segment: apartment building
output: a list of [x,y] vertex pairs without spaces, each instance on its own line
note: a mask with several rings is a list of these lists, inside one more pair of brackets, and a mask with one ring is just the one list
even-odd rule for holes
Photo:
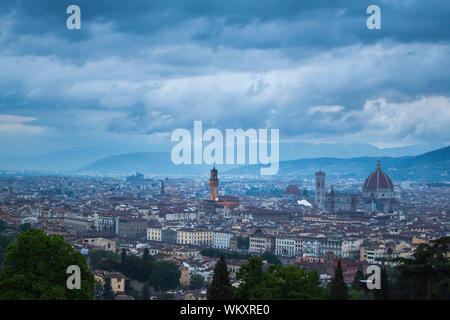
[[271,251],[272,252],[274,251],[275,243],[275,238],[276,237],[261,233],[260,233],[250,236],[249,243],[249,252],[256,253],[263,253],[267,251]]

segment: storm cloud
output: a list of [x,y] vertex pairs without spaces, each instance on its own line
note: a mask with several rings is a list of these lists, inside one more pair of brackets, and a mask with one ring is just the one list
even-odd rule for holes
[[[36,141],[49,150],[87,144],[122,143],[130,141],[162,144],[176,128],[192,128],[193,120],[202,120],[205,126],[220,128],[279,128],[281,139],[317,142],[362,142],[385,146],[433,142],[447,144],[450,140],[450,74],[450,3],[446,1],[268,1],[146,1],[142,0],[124,1],[89,0],[67,1],[21,1],[3,0],[0,5],[0,134],[1,152],[9,154],[26,145],[25,139]],[[73,3],[81,6],[82,30],[67,30],[66,25],[66,8]],[[368,30],[366,9],[372,3],[381,7],[382,30]]]

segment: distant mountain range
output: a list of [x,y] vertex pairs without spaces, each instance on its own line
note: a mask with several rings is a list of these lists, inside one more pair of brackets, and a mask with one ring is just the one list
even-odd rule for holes
[[[419,150],[428,150],[432,145],[423,145],[386,149],[379,149],[371,145],[361,144],[327,144],[281,143],[280,148],[280,153],[286,161],[280,161],[279,176],[312,177],[315,171],[324,170],[329,178],[364,178],[375,168],[378,155],[380,157],[382,168],[395,180],[438,181],[449,181],[449,150],[449,146],[425,153],[413,154]],[[16,157],[0,158],[0,170],[27,170],[44,171],[48,173],[59,171],[75,174],[130,174],[136,171],[149,175],[208,175],[211,165],[174,165],[170,158],[170,152],[135,152],[116,155],[112,154],[110,150],[104,148],[88,147],[67,150],[39,156],[23,158]],[[216,165],[221,175],[250,175],[259,176],[260,165]],[[298,154],[303,154],[309,149],[309,156],[297,157],[295,161],[288,159]],[[313,155],[328,154],[341,154],[341,156],[325,157]],[[414,156],[404,156],[411,151]],[[362,153],[366,156],[353,156]]]
[[[135,146],[130,146],[124,145],[119,147],[105,146],[94,146],[73,148],[49,153],[45,153],[23,157],[17,156],[9,156],[1,155],[1,147],[0,150],[0,170],[33,170],[53,172],[58,171],[73,171],[88,166],[98,160],[112,156],[136,153],[130,158],[139,158],[139,154],[144,153]],[[414,156],[444,147],[446,145],[436,144],[420,144],[401,147],[381,149],[371,144],[359,143],[317,143],[295,142],[280,142],[280,160],[283,161],[300,159],[330,157],[337,158],[374,157],[391,157]],[[159,149],[158,151],[164,151],[169,152],[171,146],[167,144],[168,150]],[[154,152],[155,159],[160,159],[158,155],[159,152]],[[172,168],[177,171],[178,169]]]
[[[142,152],[106,157],[78,170],[79,173],[98,174],[125,174],[137,171],[148,174],[207,175],[211,166],[205,165],[174,165],[170,159],[170,153],[158,152],[146,153]],[[416,156],[402,157],[380,157],[382,168],[395,180],[438,181],[448,181],[450,172],[450,146]],[[364,178],[376,168],[377,157],[362,157],[346,159],[324,157],[320,158],[281,161],[278,175],[283,176],[310,177],[320,169],[326,172],[329,178]],[[225,165],[217,165],[218,170],[227,175],[247,175],[258,176],[260,172],[260,165],[233,166]]]
[[[443,148],[416,156],[410,157],[381,157],[380,160],[382,169],[394,180],[435,181],[450,181],[450,146]],[[376,168],[377,157],[359,157],[350,159],[328,158],[302,159],[287,161],[281,161],[278,174],[284,176],[310,177],[315,172],[319,170],[326,172],[328,177],[333,178],[364,178]],[[245,175],[258,175],[260,171],[260,165],[253,165],[229,170],[226,174]]]

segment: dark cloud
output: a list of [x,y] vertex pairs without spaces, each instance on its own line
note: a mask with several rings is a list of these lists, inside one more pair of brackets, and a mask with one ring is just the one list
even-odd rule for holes
[[[446,1],[393,0],[387,1],[300,1],[296,0],[230,1],[195,0],[164,1],[58,0],[17,1],[1,0],[0,8],[0,113],[35,118],[32,126],[39,127],[47,139],[53,135],[74,143],[88,137],[103,143],[107,137],[168,135],[174,128],[191,128],[194,120],[203,120],[205,126],[220,128],[279,128],[283,137],[315,140],[358,140],[377,143],[412,143],[433,140],[445,143],[450,140],[450,130],[441,122],[448,119],[450,52],[450,3]],[[82,30],[69,31],[66,27],[66,7],[72,4],[80,5],[82,12]],[[371,4],[380,5],[382,14],[382,29],[373,31],[366,29],[366,8]],[[431,126],[436,112],[442,113],[435,129]],[[4,126],[10,135],[14,126]],[[421,117],[410,117],[407,110]]]

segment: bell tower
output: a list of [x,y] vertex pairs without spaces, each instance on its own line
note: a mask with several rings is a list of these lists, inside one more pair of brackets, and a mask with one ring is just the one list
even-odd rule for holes
[[218,177],[218,173],[215,167],[214,165],[214,167],[211,171],[211,178],[209,179],[210,191],[210,200],[217,201],[218,201],[218,186],[219,182]]
[[325,172],[320,171],[315,173],[315,203],[319,209],[324,209],[325,205]]

